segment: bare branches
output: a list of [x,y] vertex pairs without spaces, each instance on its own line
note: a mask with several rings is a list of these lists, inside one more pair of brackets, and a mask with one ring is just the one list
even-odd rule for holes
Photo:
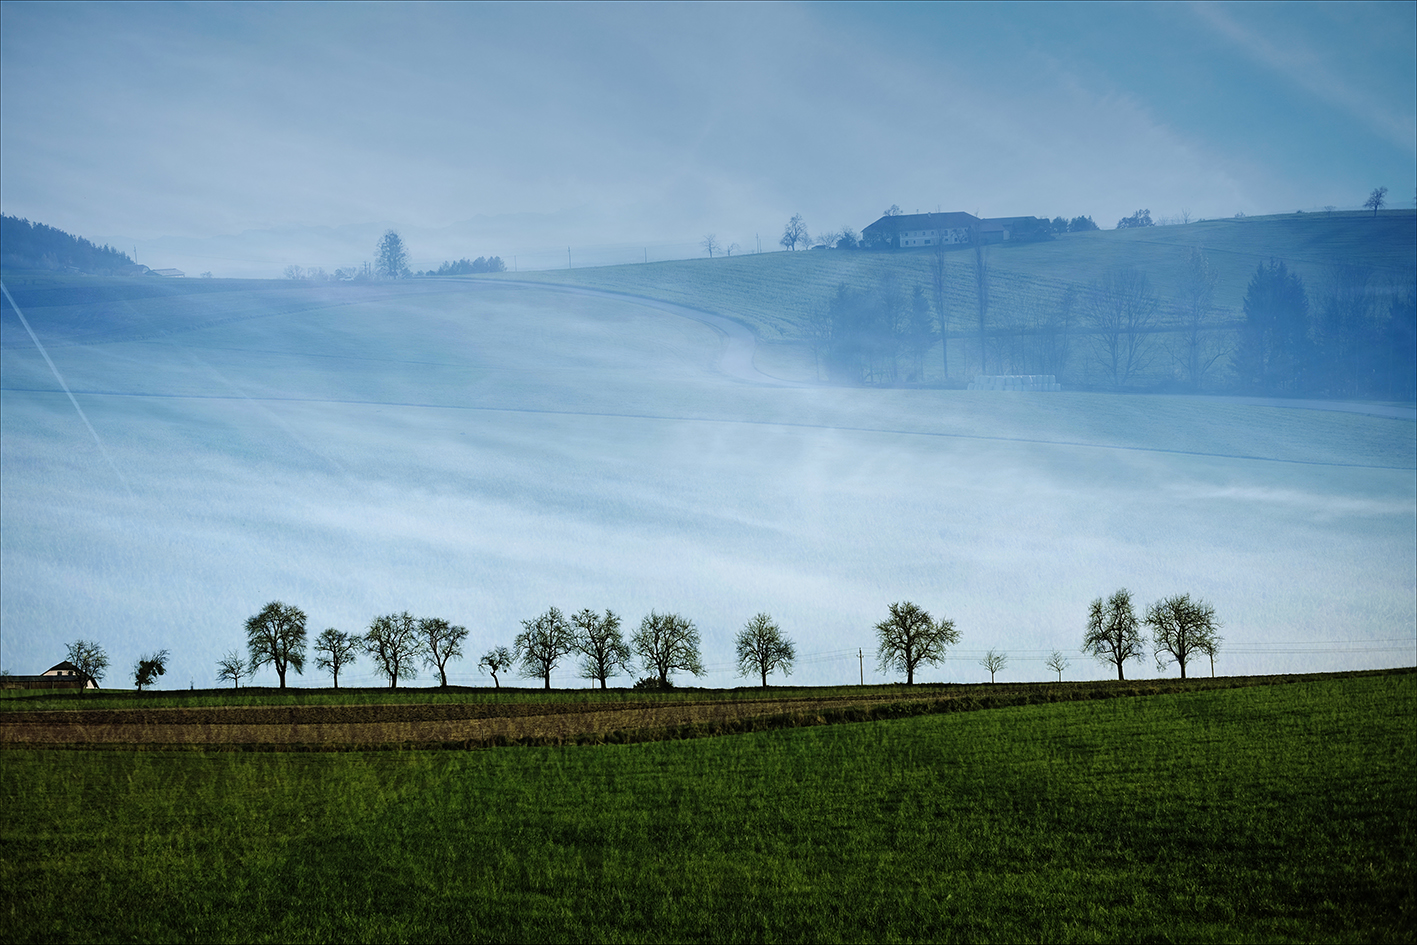
[[232,680],[235,688],[239,688],[239,679],[251,673],[249,665],[242,657],[239,651],[232,649],[218,661],[218,672],[217,677],[218,681]]
[[790,251],[795,251],[796,246],[800,243],[806,245],[810,244],[810,237],[801,215],[796,213],[785,226],[784,233],[779,242],[782,246]]
[[952,621],[944,619],[936,623],[928,612],[909,601],[890,604],[890,618],[876,625],[878,640],[878,664],[881,672],[904,671],[907,676],[907,684],[913,684],[915,670],[924,663],[936,664],[943,659],[947,646],[958,643],[959,634]]
[[693,622],[676,614],[659,614],[653,611],[643,619],[631,642],[633,648],[642,657],[646,668],[654,671],[661,687],[669,683],[669,675],[675,671],[686,671],[698,677],[705,672],[699,655],[700,635]]
[[576,639],[570,625],[558,609],[552,606],[547,612],[532,620],[522,621],[523,632],[516,637],[515,646],[517,657],[522,665],[522,675],[529,678],[543,677],[545,688],[550,689],[550,673],[563,656],[575,650]]
[[991,648],[979,662],[981,666],[989,672],[991,677],[991,684],[995,683],[995,676],[998,671],[1002,671],[1008,665],[1008,656]]
[[1087,630],[1082,649],[1101,661],[1116,664],[1119,680],[1124,679],[1123,666],[1126,660],[1143,660],[1145,643],[1138,630],[1139,624],[1127,589],[1121,588],[1105,601],[1100,597],[1090,604]]
[[299,674],[303,674],[304,657],[306,648],[306,615],[300,608],[274,600],[245,622],[252,674],[265,664],[272,664],[277,671],[280,688],[286,688],[286,673],[291,667]]
[[341,669],[355,662],[359,648],[359,639],[355,636],[332,627],[324,630],[317,639],[314,646],[315,655],[315,664],[319,669],[332,672],[334,688],[338,689],[338,674]]
[[781,669],[784,675],[790,675],[795,656],[795,645],[782,635],[780,629],[766,613],[760,613],[747,623],[736,639],[739,676],[760,675],[763,687],[767,687],[767,676],[775,669]]
[[575,647],[583,656],[581,671],[582,678],[598,680],[601,684],[602,689],[607,688],[608,677],[628,672],[632,654],[621,633],[621,618],[607,608],[603,617],[588,609],[584,609],[570,618],[575,630]]
[[1114,389],[1120,389],[1148,367],[1152,358],[1150,335],[1155,329],[1156,317],[1160,304],[1144,274],[1134,269],[1111,270],[1098,282],[1093,283],[1088,300],[1088,317],[1095,334],[1098,364],[1110,379]]
[[479,661],[479,668],[484,669],[493,676],[495,688],[501,688],[498,674],[513,666],[515,662],[514,653],[504,646],[499,646],[486,652]]
[[362,648],[374,659],[380,673],[390,680],[390,689],[396,688],[399,677],[417,678],[417,667],[415,661],[422,652],[416,620],[406,611],[399,614],[392,614],[376,617],[363,637]]
[[1201,600],[1192,601],[1188,594],[1170,596],[1155,603],[1148,610],[1145,622],[1153,631],[1154,653],[1158,670],[1163,670],[1169,662],[1179,663],[1182,679],[1186,678],[1187,665],[1197,652],[1214,656],[1222,639],[1217,634],[1220,624],[1216,619],[1212,606]]
[[418,621],[418,629],[425,665],[438,670],[441,688],[447,688],[446,665],[449,660],[463,656],[461,646],[468,634],[467,628],[451,625],[445,618],[423,618]]
[[109,658],[101,645],[96,642],[80,639],[66,645],[68,661],[74,664],[86,678],[85,688],[91,685],[96,688],[104,676],[109,665]]

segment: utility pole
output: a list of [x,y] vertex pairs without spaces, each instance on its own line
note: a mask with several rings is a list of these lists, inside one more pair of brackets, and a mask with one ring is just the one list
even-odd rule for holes
[[571,260],[571,251],[569,246],[568,248],[568,269],[572,269]]
[[514,273],[518,272],[517,256],[514,254]]
[[647,265],[647,246],[644,250],[644,261]]
[[864,686],[864,655],[862,649],[858,647],[858,656],[860,672],[860,678],[861,682],[860,684]]

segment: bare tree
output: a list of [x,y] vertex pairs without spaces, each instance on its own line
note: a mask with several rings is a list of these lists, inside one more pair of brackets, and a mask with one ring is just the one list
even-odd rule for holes
[[1099,365],[1111,380],[1114,389],[1119,389],[1148,367],[1152,358],[1150,333],[1154,330],[1159,301],[1151,290],[1146,276],[1136,269],[1117,269],[1109,272],[1099,282],[1093,283],[1088,301],[1088,314],[1097,345],[1097,358]]
[[380,673],[389,679],[391,689],[396,688],[400,677],[411,679],[417,676],[416,659],[423,654],[416,620],[405,610],[399,614],[392,614],[375,617],[362,641],[362,649],[373,658]]
[[644,619],[630,642],[642,659],[646,668],[654,672],[660,685],[667,688],[671,672],[684,671],[696,676],[703,675],[704,669],[699,653],[700,635],[693,622],[676,614],[659,614],[653,610]]
[[913,684],[915,670],[924,663],[936,664],[943,659],[947,646],[958,643],[959,634],[952,621],[943,619],[936,623],[928,612],[909,601],[890,604],[890,618],[877,624],[875,628],[878,636],[878,666],[881,672],[904,671],[907,676],[907,685]]
[[491,674],[496,688],[500,688],[498,673],[505,671],[514,665],[515,658],[511,650],[505,647],[495,647],[484,654],[479,661],[479,668],[483,668]]
[[603,617],[588,609],[584,609],[570,618],[575,630],[575,647],[583,656],[581,671],[582,678],[598,680],[603,690],[607,687],[607,678],[628,672],[632,654],[621,633],[621,618],[607,608]]
[[1200,391],[1205,375],[1219,359],[1229,352],[1229,348],[1213,341],[1213,334],[1206,334],[1207,323],[1213,309],[1214,293],[1220,277],[1200,249],[1193,249],[1183,272],[1176,301],[1176,316],[1180,326],[1179,341],[1171,350],[1171,357],[1184,374],[1192,390]]
[[1061,682],[1061,678],[1062,672],[1071,664],[1061,651],[1054,650],[1050,655],[1046,663],[1047,668],[1055,671],[1058,675],[1058,681]]
[[1170,661],[1179,663],[1182,679],[1186,678],[1186,666],[1196,653],[1207,653],[1212,657],[1220,642],[1217,632],[1221,625],[1215,618],[1213,607],[1202,600],[1192,601],[1187,593],[1166,598],[1153,604],[1148,610],[1145,622],[1153,631],[1154,653],[1158,670],[1163,670]]
[[325,629],[316,640],[314,646],[316,668],[332,672],[334,688],[338,689],[338,674],[341,669],[355,663],[360,643],[356,636],[331,627]]
[[96,689],[109,667],[109,658],[101,645],[94,641],[80,639],[66,645],[67,659],[86,677],[85,688],[92,684]]
[[763,688],[767,687],[767,676],[775,669],[781,669],[784,675],[790,675],[795,657],[795,646],[792,641],[783,636],[780,629],[766,613],[760,613],[747,623],[736,639],[737,658],[740,676],[760,675]]
[[1070,285],[1038,321],[1035,338],[1038,373],[1055,376],[1061,379],[1065,373],[1072,351],[1073,337],[1075,333],[1078,295],[1076,287]]
[[558,608],[552,607],[544,614],[536,618],[522,622],[523,632],[516,637],[515,646],[517,657],[522,666],[522,675],[528,678],[543,678],[545,688],[550,689],[550,674],[562,657],[574,651],[576,642],[572,628]]
[[721,246],[715,234],[707,234],[700,243],[707,252],[709,257],[713,258],[716,252],[720,251]]
[[418,621],[418,629],[425,665],[438,670],[441,688],[447,688],[446,665],[451,659],[461,658],[463,654],[461,647],[468,634],[467,628],[451,625],[445,618],[423,618]]
[[733,242],[724,247],[724,252],[727,257],[731,257],[733,253],[740,250],[740,244]]
[[791,251],[795,251],[797,243],[807,244],[810,242],[810,237],[804,222],[800,214],[795,214],[786,225],[780,244]]
[[841,232],[833,231],[828,231],[819,235],[814,239],[814,244],[828,249],[834,248],[837,243],[842,237]]
[[242,657],[238,651],[233,649],[218,661],[218,681],[232,680],[235,688],[239,688],[239,679],[249,674],[249,665]]
[[982,235],[976,227],[974,235],[975,260],[974,267],[976,298],[976,306],[982,374],[987,374],[986,328],[989,303],[989,290],[987,250],[983,244]]
[[939,322],[939,332],[942,345],[942,355],[943,377],[948,381],[949,375],[948,352],[948,322],[946,304],[946,269],[945,246],[943,240],[936,239],[930,263],[930,271],[935,309]]
[[992,685],[995,681],[995,674],[1005,668],[1008,662],[1008,658],[1006,654],[990,649],[980,661],[981,666],[990,672]]
[[278,673],[280,689],[286,688],[286,673],[289,668],[302,675],[306,648],[306,614],[297,607],[274,601],[267,604],[259,613],[249,618],[245,623],[252,675],[265,664],[272,664]]
[[1374,189],[1363,206],[1366,208],[1371,208],[1375,218],[1378,211],[1385,206],[1388,189],[1385,185]]
[[924,363],[925,355],[932,346],[936,334],[929,304],[922,286],[917,284],[914,289],[910,305],[910,309],[903,334],[912,357],[910,379],[919,382],[924,381]]
[[1123,665],[1128,660],[1143,660],[1146,644],[1139,632],[1139,622],[1132,606],[1129,590],[1121,588],[1105,601],[1100,597],[1090,604],[1087,630],[1082,649],[1101,661],[1116,664],[1119,680],[1123,680]]

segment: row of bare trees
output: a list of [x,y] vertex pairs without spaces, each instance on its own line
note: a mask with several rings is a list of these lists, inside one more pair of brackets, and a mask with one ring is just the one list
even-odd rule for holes
[[[636,682],[636,688],[672,689],[672,675],[678,671],[702,676],[704,668],[700,654],[700,634],[693,622],[678,614],[650,611],[627,641],[621,630],[621,618],[608,608],[602,615],[586,608],[568,618],[554,606],[540,616],[522,622],[523,630],[515,639],[514,648],[494,647],[482,656],[479,666],[493,676],[495,686],[500,687],[499,674],[516,666],[524,678],[540,678],[549,690],[551,673],[565,656],[580,655],[580,678],[598,681],[603,690],[609,678],[636,673],[636,661],[648,675]],[[766,688],[768,675],[777,670],[789,675],[796,657],[795,647],[769,615],[760,613],[747,623],[735,640],[740,676],[758,675]]]

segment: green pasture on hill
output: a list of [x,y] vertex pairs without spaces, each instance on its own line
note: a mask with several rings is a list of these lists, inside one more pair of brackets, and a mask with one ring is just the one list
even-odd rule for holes
[[639,745],[367,754],[23,751],[0,753],[0,938],[9,941],[444,941],[1034,941],[1408,941],[1417,919],[1416,685],[1411,673],[1000,710]]
[[[1391,211],[1375,218],[1363,213],[1305,214],[1199,222],[1185,225],[1067,234],[1046,242],[988,247],[992,314],[1003,324],[1011,324],[1055,303],[1068,286],[1085,287],[1115,267],[1132,267],[1144,271],[1161,299],[1172,298],[1192,249],[1204,251],[1221,277],[1216,292],[1217,323],[1238,320],[1246,288],[1259,263],[1282,259],[1313,288],[1337,262],[1364,265],[1389,278],[1409,275],[1417,249],[1417,211]],[[826,305],[840,283],[858,289],[873,289],[886,272],[894,272],[908,293],[917,283],[930,293],[930,250],[886,252],[820,250],[565,270],[550,270],[476,278],[529,280],[619,291],[709,310],[745,322],[765,341],[795,341],[804,335],[809,317]],[[969,328],[975,305],[972,249],[962,246],[947,253],[948,304],[962,332]]]

